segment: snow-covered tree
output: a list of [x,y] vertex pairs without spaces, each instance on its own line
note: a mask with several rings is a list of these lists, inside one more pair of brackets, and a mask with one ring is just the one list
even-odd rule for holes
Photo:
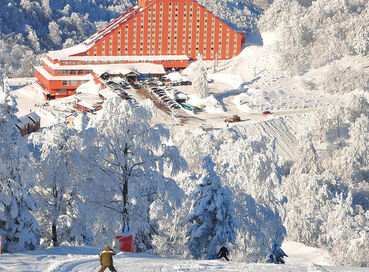
[[313,125],[307,135],[303,135],[300,141],[299,158],[292,166],[287,177],[283,177],[282,189],[287,199],[284,205],[285,209],[284,221],[289,239],[299,241],[311,246],[322,247],[328,249],[334,262],[341,264],[345,264],[363,266],[367,265],[367,253],[369,249],[366,242],[368,238],[367,232],[363,231],[368,221],[368,214],[369,200],[367,194],[369,187],[367,182],[369,157],[368,149],[369,129],[369,103],[363,94],[353,93],[346,96],[344,106],[332,106],[316,115]]
[[[360,28],[357,33],[354,40],[354,48],[357,54],[364,55],[362,56],[367,55],[369,54],[369,29],[368,25],[365,25]],[[369,20],[369,14],[367,17],[367,20]]]
[[264,31],[275,31],[279,36],[279,42],[277,46],[277,51],[279,56],[278,61],[282,69],[286,70],[292,74],[302,74],[307,72],[311,68],[317,68],[348,55],[357,54],[367,54],[368,46],[367,25],[369,10],[369,2],[364,0],[352,1],[334,1],[316,0],[306,4],[302,1],[292,0],[275,0],[260,21],[259,27]]
[[38,169],[36,177],[36,185],[33,191],[38,203],[39,209],[35,214],[41,226],[43,246],[58,246],[62,244],[75,245],[92,245],[93,239],[92,231],[87,227],[86,216],[86,199],[84,187],[84,179],[83,164],[81,160],[81,140],[74,129],[63,124],[59,124],[45,130],[41,133],[37,133],[32,136],[35,147],[35,159],[34,166]]
[[[186,131],[174,135],[173,140],[179,146],[182,156],[187,160],[191,170],[200,172],[197,167],[201,164],[201,158],[212,153],[213,160],[217,165],[217,172],[221,179],[231,188],[235,206],[235,217],[239,224],[235,246],[232,249],[232,259],[243,261],[263,261],[270,253],[270,248],[274,241],[281,244],[286,234],[282,222],[282,204],[284,200],[283,193],[279,189],[283,173],[282,168],[283,162],[277,154],[275,140],[264,137],[248,137],[249,129],[239,126],[224,130],[216,130],[204,133],[190,133]],[[180,186],[188,193],[194,189],[190,185],[190,181]]]
[[161,126],[151,126],[151,120],[155,112],[155,108],[151,101],[146,101],[137,107],[117,97],[107,100],[104,104],[103,108],[90,122],[90,133],[94,134],[91,144],[92,150],[88,159],[91,166],[90,171],[94,177],[93,187],[101,193],[95,197],[94,202],[102,209],[98,216],[101,223],[99,227],[107,230],[112,234],[117,233],[124,227],[130,227],[135,237],[134,243],[136,251],[147,251],[152,250],[151,240],[157,229],[156,222],[150,218],[151,204],[159,198],[166,200],[160,197],[167,194],[174,182],[164,177],[164,171],[173,174],[186,166],[177,149],[166,142],[170,134]]
[[361,90],[368,91],[369,89],[369,77],[366,72],[359,69],[355,69],[348,67],[341,67],[343,66],[333,64],[328,67],[320,79],[319,85],[325,92],[332,93],[337,93],[342,94],[350,92],[357,90]]
[[60,45],[62,40],[61,35],[62,33],[60,29],[58,24],[55,22],[50,22],[48,27],[49,31],[49,36],[52,41],[55,45]]
[[189,248],[192,255],[197,259],[204,257],[209,258],[215,255],[220,246],[229,243],[235,243],[236,235],[236,228],[237,224],[234,218],[234,206],[231,192],[227,186],[222,187],[220,179],[214,169],[215,165],[210,156],[204,157],[202,167],[205,171],[204,176],[192,194],[193,203],[191,212],[188,217],[190,224],[188,229],[189,241]]
[[31,45],[35,52],[39,52],[40,51],[40,47],[39,38],[37,36],[36,32],[28,25],[27,24],[26,28],[28,32],[28,37],[27,37]]
[[10,90],[6,82],[0,78],[0,154],[1,158],[0,171],[0,237],[2,237],[2,251],[7,252],[13,252],[34,249],[38,247],[40,239],[40,229],[38,223],[30,212],[36,210],[36,202],[29,192],[34,183],[33,178],[33,172],[29,162],[29,157],[25,140],[21,136],[19,131],[16,127],[17,119],[15,115],[16,110],[16,104],[15,100],[10,94]]
[[206,70],[201,54],[198,54],[196,63],[194,65],[192,73],[192,77],[193,87],[200,98],[205,98],[209,96],[208,89],[207,74]]
[[[153,240],[153,244],[155,247],[155,253],[158,255],[173,258],[183,258],[185,259],[190,257],[189,251],[186,245],[188,238],[186,235],[187,231],[187,217],[191,207],[191,203],[187,195],[179,188],[174,187],[167,196],[171,200],[170,202],[157,199],[151,206],[151,218],[155,219],[159,226],[157,235],[154,235]],[[181,183],[181,181],[188,183],[193,183],[196,175],[189,176],[188,172],[182,172],[175,176],[176,185]]]

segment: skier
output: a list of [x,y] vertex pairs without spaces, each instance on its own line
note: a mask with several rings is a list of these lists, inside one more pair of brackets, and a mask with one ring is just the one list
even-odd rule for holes
[[217,255],[217,259],[219,259],[223,257],[228,261],[229,261],[228,257],[227,256],[229,253],[228,249],[224,246],[222,246],[219,251]]
[[116,255],[116,253],[111,249],[109,245],[105,245],[104,249],[99,255],[101,267],[99,271],[100,272],[104,272],[106,268],[110,268],[108,269],[113,272],[117,272],[113,265],[113,261],[112,256]]

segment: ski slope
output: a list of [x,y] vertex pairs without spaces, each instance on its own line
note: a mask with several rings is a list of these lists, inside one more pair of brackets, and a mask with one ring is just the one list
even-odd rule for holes
[[[229,262],[221,260],[185,260],[165,258],[143,253],[133,253],[119,252],[114,258],[114,265],[117,271],[133,272],[156,271],[170,272],[179,271],[198,271],[209,272],[213,271],[246,272],[269,272],[273,271],[288,272],[296,271],[297,272],[341,272],[345,271],[350,272],[369,272],[369,268],[342,267],[330,265],[326,260],[328,253],[319,249],[308,247],[296,242],[285,242],[283,247],[288,255],[285,265],[265,264],[261,264],[242,262]],[[80,272],[97,271],[100,267],[98,254],[102,249],[90,247],[56,247],[58,248],[43,249],[21,253],[0,255],[0,271],[35,272]]]

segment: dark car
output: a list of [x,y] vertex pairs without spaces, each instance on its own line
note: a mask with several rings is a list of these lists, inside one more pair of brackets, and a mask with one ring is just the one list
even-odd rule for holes
[[225,122],[240,122],[241,120],[239,116],[238,115],[234,115],[231,117],[226,119]]
[[104,80],[110,79],[108,78],[110,77],[109,73],[106,72],[104,73],[99,77]]
[[192,85],[192,82],[190,81],[184,81],[183,80],[182,85]]
[[272,113],[269,111],[265,111],[261,113],[264,115],[267,115]]

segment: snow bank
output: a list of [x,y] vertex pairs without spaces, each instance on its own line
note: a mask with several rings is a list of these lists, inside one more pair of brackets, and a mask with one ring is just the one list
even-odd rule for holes
[[188,79],[187,77],[178,72],[173,72],[166,75],[166,78],[170,79],[172,81],[187,81]]
[[237,89],[240,85],[244,82],[241,76],[236,74],[224,73],[216,73],[214,74],[208,74],[208,79],[210,79],[214,80],[214,83],[226,83],[231,86],[231,88]]
[[208,113],[224,113],[225,111],[223,107],[217,99],[212,95],[209,96],[203,99],[202,99],[195,95],[191,95],[187,103],[191,105],[198,106],[204,105],[205,106],[204,111],[206,111]]
[[81,85],[77,88],[75,92],[78,93],[92,93],[97,94],[99,90],[99,85],[95,84],[94,80],[93,79],[92,74],[91,77],[89,81]]
[[327,260],[329,259],[329,255],[328,251],[321,249],[305,246],[304,244],[296,242],[290,241],[285,241],[282,246],[282,248],[290,258],[293,258],[304,259],[314,264],[323,265],[333,265]]

